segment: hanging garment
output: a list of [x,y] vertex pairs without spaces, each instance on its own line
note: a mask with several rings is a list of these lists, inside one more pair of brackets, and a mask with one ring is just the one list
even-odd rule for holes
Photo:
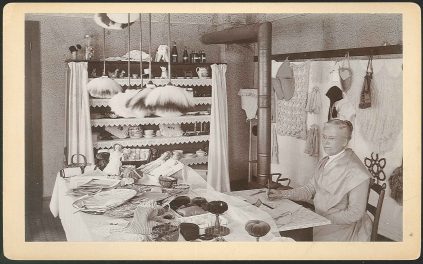
[[283,100],[278,100],[277,105],[277,134],[284,136],[289,136],[305,140],[306,136],[306,120],[307,114],[305,110],[308,92],[309,78],[310,61],[308,61],[297,65],[295,63],[293,66],[295,82],[295,90],[293,96],[289,101]]
[[319,126],[315,124],[313,124],[310,128],[307,133],[306,143],[304,153],[308,154],[311,156],[316,156],[316,158],[319,154],[319,150],[320,146],[319,141],[320,138],[319,133]]
[[279,154],[278,149],[279,151],[277,136],[276,126],[274,125],[272,125],[272,137],[271,144],[272,142],[271,153],[271,163],[275,164],[279,164]]
[[[403,100],[402,89],[403,85],[402,80],[402,73],[401,66],[402,60],[385,60],[385,62],[377,72],[373,73],[371,105],[372,107],[364,109],[357,109],[355,124],[360,128],[358,130],[368,145],[371,151],[383,154],[394,148],[396,140],[401,133],[402,129],[403,114],[402,105]],[[390,69],[396,69],[398,74],[394,74]],[[389,65],[385,64],[389,61]]]
[[371,107],[371,102],[372,78],[373,73],[372,60],[372,56],[370,56],[369,59],[367,67],[366,74],[364,78],[364,81],[362,89],[360,96],[360,100],[359,107],[361,109],[365,109]]
[[[352,80],[352,72],[350,64],[349,55],[349,53],[347,53],[344,60],[338,70],[341,86],[344,92],[349,92],[347,91],[351,88]],[[347,61],[348,65],[348,67],[344,66],[345,59]]]
[[278,99],[280,100],[284,99],[285,100],[289,100],[293,97],[295,88],[295,81],[293,69],[290,64],[290,62],[286,59],[279,68],[276,75],[276,78],[272,78],[272,86],[276,93]]
[[329,99],[330,100],[330,104],[328,114],[328,120],[330,120],[334,118],[337,118],[338,114],[338,113],[335,107],[334,106],[335,103],[343,98],[342,90],[337,86],[333,86],[327,91],[326,95]]
[[347,97],[344,97],[344,98],[334,103],[334,108],[337,112],[337,118],[341,119],[342,120],[347,120],[353,123],[353,120],[355,116],[356,112],[354,107]]
[[314,86],[312,91],[308,96],[307,100],[306,111],[312,113],[317,114],[320,112],[321,106],[321,97],[319,88],[316,86]]
[[238,93],[239,96],[241,96],[241,107],[245,112],[247,117],[247,121],[256,117],[257,110],[258,106],[257,97],[258,90],[256,89],[241,89]]

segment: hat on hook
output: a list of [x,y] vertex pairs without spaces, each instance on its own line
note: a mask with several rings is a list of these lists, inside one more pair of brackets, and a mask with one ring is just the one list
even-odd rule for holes
[[[121,23],[113,21],[108,15],[107,13],[96,13],[94,16],[94,21],[100,26],[106,29],[115,30],[121,30],[127,27],[128,25],[128,23]],[[128,21],[127,14],[126,15],[126,21]],[[134,22],[130,22],[129,25],[130,25]]]
[[276,93],[278,99],[290,100],[293,97],[295,89],[295,83],[293,71],[288,60],[285,60],[279,68],[276,75],[276,78],[272,78],[272,86]]

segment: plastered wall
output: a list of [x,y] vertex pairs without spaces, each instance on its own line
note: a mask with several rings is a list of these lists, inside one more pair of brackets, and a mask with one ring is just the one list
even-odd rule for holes
[[[43,158],[43,197],[50,197],[54,186],[56,174],[63,166],[63,151],[65,132],[64,120],[65,114],[65,60],[70,58],[68,47],[78,43],[82,45],[86,34],[93,35],[95,52],[95,59],[100,59],[102,50],[102,38],[103,30],[90,18],[36,15],[27,15],[26,20],[39,21],[41,34],[41,60],[40,65],[41,69],[42,95],[42,134],[43,148],[42,152]],[[203,14],[199,17],[181,14],[176,18],[172,18],[171,37],[176,43],[181,54],[185,45],[190,49],[202,49],[206,51],[208,61],[218,62],[220,52],[218,45],[203,45],[199,39],[202,34],[213,30],[214,15]],[[105,56],[121,56],[126,53],[128,43],[126,30],[107,31]],[[165,16],[153,15],[152,32],[152,51],[154,52],[160,44],[167,44],[167,21]],[[139,49],[139,26],[137,23],[131,31],[131,49]],[[143,50],[148,52],[148,25],[146,21],[149,17],[146,15],[143,19]]]
[[[228,95],[230,174],[231,180],[246,179],[248,172],[248,125],[245,121],[245,113],[241,108],[241,100],[238,94],[239,89],[257,87],[253,59],[255,45],[202,45],[199,39],[202,34],[216,30],[248,23],[271,21],[273,26],[272,54],[381,45],[384,41],[395,45],[402,41],[401,15],[367,14],[310,14],[306,15],[296,14],[238,14],[234,15],[198,14],[179,14],[172,18],[172,40],[176,40],[180,53],[185,45],[190,49],[205,49],[208,61],[228,63],[227,78]],[[94,36],[95,58],[100,58],[102,49],[102,30],[91,18],[35,15],[27,15],[27,20],[40,21],[41,37],[41,61],[42,87],[43,143],[44,196],[50,196],[52,191],[56,174],[63,164],[64,121],[65,83],[65,60],[70,58],[68,47],[78,43],[83,44],[84,35],[89,34]],[[106,42],[106,56],[121,56],[127,52],[127,30],[121,31],[107,31]],[[158,45],[167,43],[167,32],[166,15],[153,15],[152,36],[152,51],[156,49]],[[131,34],[131,49],[139,49],[139,27],[137,24]],[[143,36],[144,51],[147,51],[148,33],[147,16],[143,16],[144,29]]]

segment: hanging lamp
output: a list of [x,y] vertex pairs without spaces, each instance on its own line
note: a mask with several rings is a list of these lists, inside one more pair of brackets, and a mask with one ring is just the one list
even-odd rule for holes
[[120,85],[115,81],[107,76],[106,74],[105,45],[105,33],[106,29],[104,27],[103,29],[103,72],[102,76],[91,80],[91,81],[87,83],[87,89],[89,93],[92,97],[101,98],[110,98],[114,95],[122,91],[122,89]]
[[[127,118],[135,117],[142,118],[152,113],[145,107],[144,100],[145,95],[150,91],[143,89],[143,78],[141,74],[141,90],[128,89],[123,93],[116,94],[110,101],[111,110],[120,116]],[[132,87],[131,86],[130,69],[130,30],[128,27],[128,88]],[[140,51],[142,55],[142,23],[141,14],[139,14],[140,26]],[[142,71],[142,56],[140,56],[140,74]],[[128,23],[130,20],[130,14],[128,14]]]
[[[118,14],[100,13],[96,13],[94,16],[94,20],[96,24],[106,29],[113,30],[121,30],[127,27],[132,24],[136,20],[129,22],[128,24],[126,20],[123,22],[117,22],[122,21],[121,16],[126,14]],[[115,18],[111,19],[110,15],[111,16]],[[119,21],[115,21],[114,19],[116,19]]]
[[[126,107],[129,108],[136,117],[141,118],[148,116],[154,113],[154,106],[146,106],[145,102],[146,98],[150,92],[154,90],[156,87],[151,80],[151,22],[151,14],[149,14],[149,82],[147,83],[145,88],[143,88],[138,92],[126,103]],[[142,66],[142,57],[140,60],[141,85],[143,87]],[[141,38],[140,47],[142,53],[142,27],[140,27]],[[140,22],[141,20],[141,14],[140,16]]]
[[[171,63],[169,59],[168,64],[168,77],[169,81],[167,85],[158,87],[152,90],[148,95],[145,100],[145,104],[147,107],[151,107],[155,109],[155,115],[163,117],[169,117],[180,116],[189,111],[195,106],[194,101],[192,96],[183,88],[172,85],[171,78],[172,74],[171,69]],[[171,34],[170,31],[170,14],[168,14],[168,47],[170,47]]]

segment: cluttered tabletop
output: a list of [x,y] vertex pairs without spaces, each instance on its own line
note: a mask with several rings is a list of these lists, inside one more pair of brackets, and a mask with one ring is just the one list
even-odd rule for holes
[[295,241],[290,238],[280,236],[280,231],[330,224],[329,220],[287,199],[269,202],[265,190],[256,189],[225,193],[217,192],[193,169],[172,158],[162,156],[156,163],[144,165],[138,168],[132,167],[126,168],[120,177],[111,177],[96,168],[85,168],[83,173],[75,168],[67,168],[58,173],[50,204],[50,209],[54,217],[60,217],[68,241]]

